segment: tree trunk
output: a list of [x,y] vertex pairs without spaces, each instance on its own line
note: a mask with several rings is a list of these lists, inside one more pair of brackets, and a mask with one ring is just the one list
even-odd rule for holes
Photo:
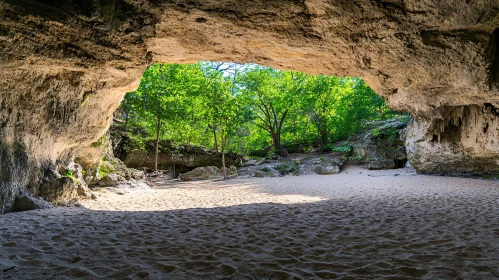
[[279,153],[281,151],[280,134],[281,133],[279,129],[274,135],[274,147],[277,153]]
[[216,125],[213,125],[212,129],[213,128],[214,144],[214,148],[216,152],[217,150],[217,153],[219,149],[218,148],[218,144],[216,130]]
[[321,150],[322,152],[325,145],[326,145],[328,140],[328,136],[327,129],[322,129],[320,133],[321,135]]
[[125,115],[124,131],[125,135],[127,132],[127,128],[129,120],[129,116],[130,110],[129,108],[126,112],[125,110],[126,117]]
[[158,117],[157,120],[157,132],[156,137],[155,154],[155,171],[158,171],[158,163],[159,145],[160,134],[161,124],[161,118]]
[[224,180],[226,180],[228,179],[226,170],[225,161],[225,144],[226,138],[222,133],[222,140],[221,138],[222,144],[222,168],[224,176]]

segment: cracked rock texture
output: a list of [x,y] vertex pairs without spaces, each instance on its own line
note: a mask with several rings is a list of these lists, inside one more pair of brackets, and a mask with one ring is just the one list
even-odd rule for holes
[[[406,0],[295,0],[257,1],[215,0],[200,1],[114,0],[0,0],[0,151],[2,158],[0,174],[0,205],[12,202],[15,191],[27,187],[35,195],[39,190],[38,181],[46,170],[66,165],[107,130],[113,113],[125,93],[137,87],[141,73],[152,62],[194,62],[201,59],[222,61],[253,62],[283,69],[291,69],[317,74],[361,76],[395,109],[409,111],[416,118],[406,131],[410,162],[420,171],[431,173],[494,173],[499,171],[499,151],[496,109],[499,105],[499,2],[495,0],[454,1]],[[5,160],[15,164],[6,166]]]

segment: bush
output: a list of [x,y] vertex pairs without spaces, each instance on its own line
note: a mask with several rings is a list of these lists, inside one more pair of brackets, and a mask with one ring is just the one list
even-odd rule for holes
[[72,171],[73,170],[66,170],[64,176],[65,177],[67,177],[71,179],[75,184],[79,184],[80,183],[79,181],[74,175]]
[[110,173],[113,172],[107,168],[106,165],[101,164],[105,161],[101,161],[97,170],[98,170],[99,177],[101,178],[101,179],[105,177]]
[[265,172],[269,172],[272,170],[268,167],[266,166],[261,169],[261,170]]
[[288,163],[284,163],[279,165],[275,168],[281,175],[285,176],[284,175],[298,171],[298,166],[296,165],[292,165]]
[[343,146],[341,147],[333,147],[332,150],[338,152],[346,153],[350,153],[352,149],[352,147],[350,146],[343,147]]

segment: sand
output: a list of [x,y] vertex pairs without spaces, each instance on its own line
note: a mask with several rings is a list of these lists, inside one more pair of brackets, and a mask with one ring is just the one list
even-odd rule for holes
[[406,170],[371,171],[352,166],[340,174],[328,176],[315,175],[295,177],[237,179],[226,182],[201,182],[169,184],[150,190],[130,190],[120,194],[105,190],[97,192],[98,200],[84,202],[81,208],[58,208],[0,215],[0,279],[369,279],[499,279],[499,183],[482,180],[418,175]]

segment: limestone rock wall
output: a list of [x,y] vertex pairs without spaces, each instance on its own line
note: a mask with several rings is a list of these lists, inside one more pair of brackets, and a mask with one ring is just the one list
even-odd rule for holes
[[482,106],[475,105],[452,107],[443,107],[439,109],[440,114],[438,118],[426,118],[413,121],[406,130],[406,148],[409,160],[421,173],[434,173],[455,175],[468,174],[497,174],[499,170],[499,129],[498,122],[499,110],[489,104]]
[[[404,0],[286,0],[266,1],[210,0],[204,1],[104,0],[0,0],[0,144],[2,151],[1,190],[13,190],[30,186],[36,192],[38,180],[46,170],[67,164],[77,155],[79,150],[96,140],[105,132],[124,93],[137,87],[141,73],[151,62],[193,62],[201,59],[222,61],[253,62],[279,68],[325,74],[361,76],[385,99],[392,108],[411,112],[415,119],[408,132],[407,142],[414,167],[425,172],[469,171],[481,172],[477,165],[487,162],[486,172],[498,171],[494,126],[496,116],[479,113],[490,107],[499,107],[499,2],[495,0],[454,1]],[[448,138],[444,129],[440,134],[440,141],[433,141],[434,132],[447,118],[447,111],[463,106],[478,114],[463,114],[458,128],[459,136]],[[445,157],[468,164],[438,165]],[[0,204],[10,201],[12,195],[1,193]],[[491,126],[485,134],[479,126],[487,123]],[[10,167],[7,161],[15,161],[17,167]]]

